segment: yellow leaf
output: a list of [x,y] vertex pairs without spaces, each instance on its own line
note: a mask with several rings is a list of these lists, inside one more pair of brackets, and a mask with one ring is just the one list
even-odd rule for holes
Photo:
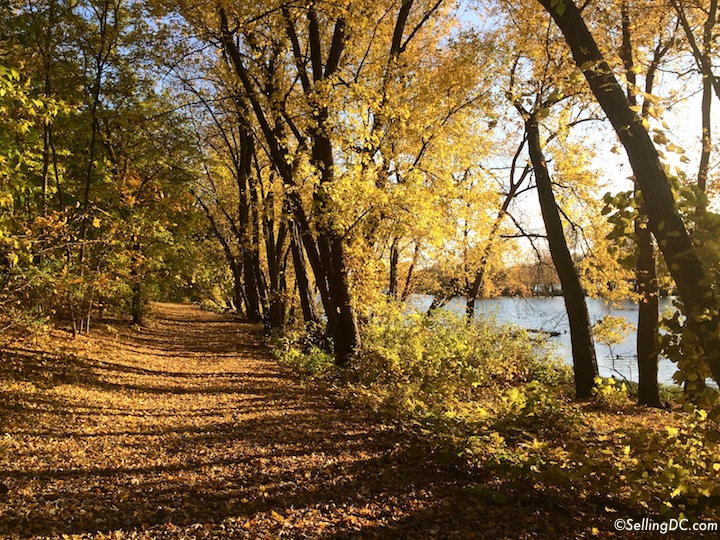
[[271,515],[272,518],[279,522],[283,522],[285,519],[283,516],[276,512],[277,511],[272,510],[270,515]]

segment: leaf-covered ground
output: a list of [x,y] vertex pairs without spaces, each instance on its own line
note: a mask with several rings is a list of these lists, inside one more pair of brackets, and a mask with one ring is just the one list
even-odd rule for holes
[[526,492],[507,497],[492,478],[470,479],[461,472],[440,468],[417,441],[353,408],[340,408],[318,391],[307,387],[275,364],[257,327],[184,305],[156,304],[148,326],[138,329],[120,326],[99,329],[93,336],[73,339],[57,330],[41,343],[7,342],[0,353],[0,404],[5,440],[0,447],[0,480],[7,489],[0,496],[0,538],[448,538],[583,538],[614,536],[613,517],[587,503],[569,504],[548,498],[528,484]]

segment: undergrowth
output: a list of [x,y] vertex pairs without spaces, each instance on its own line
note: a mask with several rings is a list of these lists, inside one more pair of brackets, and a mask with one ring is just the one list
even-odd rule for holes
[[607,513],[631,509],[644,515],[709,519],[720,517],[720,448],[717,427],[701,409],[690,413],[652,410],[636,406],[628,387],[611,379],[597,379],[593,400],[583,403],[572,401],[572,373],[524,332],[498,327],[491,322],[467,326],[463,320],[443,313],[432,317],[409,315],[392,308],[376,313],[363,331],[363,344],[352,367],[341,370],[334,367],[332,355],[317,343],[317,328],[290,334],[280,340],[276,355],[281,363],[331,386],[339,399],[352,406],[367,407],[421,437],[441,464],[465,470],[472,475],[488,474],[511,489],[518,484],[562,499],[596,501]]

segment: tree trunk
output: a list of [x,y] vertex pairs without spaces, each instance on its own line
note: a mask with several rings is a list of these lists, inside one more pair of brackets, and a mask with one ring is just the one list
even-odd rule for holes
[[636,268],[636,278],[638,283],[640,298],[638,305],[637,349],[639,377],[638,382],[638,403],[652,407],[661,407],[658,384],[658,361],[657,328],[659,316],[659,302],[656,275],[655,257],[651,234],[645,225],[636,220],[635,225],[635,233],[637,241],[638,257]]
[[246,308],[247,304],[244,293],[242,273],[237,263],[236,264],[234,259],[228,261],[233,278],[233,301],[235,312],[239,314]]
[[[90,138],[88,150],[88,159],[85,174],[85,182],[81,207],[83,215],[80,227],[80,239],[85,240],[87,236],[87,229],[89,221],[88,213],[90,205],[90,197],[95,169],[96,149],[97,145],[101,99],[101,93],[107,58],[106,47],[112,47],[113,43],[108,43],[108,26],[110,22],[110,12],[109,0],[105,0],[101,6],[101,10],[98,15],[100,46],[94,58],[95,77],[90,91],[91,95],[90,118]],[[85,243],[81,242],[80,246],[79,259],[82,271],[85,249]]]
[[143,306],[141,274],[139,267],[141,263],[140,243],[136,240],[133,246],[133,265],[131,270],[132,288],[131,313],[133,325],[141,325],[143,322]]
[[415,267],[418,261],[420,253],[420,244],[416,241],[412,260],[409,267],[405,278],[403,290],[400,298],[402,302],[405,301],[411,293],[412,287],[412,283]]
[[[236,43],[234,33],[230,31],[226,11],[220,6],[218,10],[222,42],[244,89],[268,146],[268,153],[275,169],[289,189],[288,202],[296,220],[318,286],[328,322],[328,329],[335,345],[335,361],[338,366],[347,366],[353,358],[360,343],[360,334],[354,309],[351,302],[342,239],[330,226],[312,227],[303,208],[302,200],[296,189],[292,160],[281,136],[272,126],[259,99],[259,92],[273,93],[266,87],[259,89],[248,72]],[[327,106],[315,103],[316,97],[302,65],[300,72],[307,99],[315,108],[313,112],[313,125],[308,129],[312,145],[311,161],[320,174],[320,185],[314,194],[314,203],[321,214],[327,206],[322,194],[323,186],[333,181],[334,170],[332,144],[326,132]],[[323,71],[322,47],[317,18],[311,6],[308,10],[310,51],[313,70],[313,82],[317,83],[333,75],[336,70],[344,44],[345,23],[340,17],[337,21]]]
[[291,245],[295,277],[298,288],[303,319],[305,323],[317,323],[319,319],[316,311],[315,304],[307,273],[307,268],[302,250],[302,245],[297,228],[297,224],[291,222]]
[[143,320],[142,288],[139,279],[135,279],[133,286],[132,304],[131,308],[132,320],[133,324],[137,325],[141,325],[143,322]]
[[248,250],[244,250],[242,262],[242,273],[244,277],[242,284],[245,293],[244,296],[247,300],[246,309],[246,315],[248,319],[253,322],[259,322],[262,318],[260,308],[260,303],[259,299],[255,268],[255,259]]
[[[702,146],[700,163],[698,173],[698,187],[704,196],[707,190],[710,157],[712,150],[712,117],[711,113],[713,84],[712,57],[718,2],[715,0],[711,0],[708,11],[708,15],[704,25],[703,34],[703,56],[701,64],[701,73],[703,77],[702,103],[701,107],[702,121],[702,131],[701,138]],[[707,200],[701,198],[701,208],[697,208],[699,213],[704,212]]]
[[535,176],[541,211],[547,234],[550,253],[561,283],[570,328],[576,395],[581,399],[591,397],[595,378],[599,375],[588,309],[584,292],[565,238],[562,222],[554,196],[551,178],[542,151],[537,120],[533,113],[526,121],[526,130],[528,137],[528,148]]
[[398,238],[394,238],[391,244],[390,249],[389,261],[390,265],[389,272],[389,285],[388,294],[391,299],[397,299],[398,295],[398,283],[399,279],[398,276],[399,252],[398,245],[399,241]]
[[512,161],[509,175],[510,181],[510,187],[506,195],[490,230],[474,280],[466,294],[466,320],[469,325],[474,321],[475,313],[475,301],[480,290],[484,283],[488,262],[500,230],[501,225],[507,214],[510,206],[517,194],[519,189],[524,183],[530,172],[530,168],[526,165],[519,177],[515,179],[517,164],[526,141],[524,139],[517,149]]
[[[580,11],[572,0],[563,0],[558,6],[554,0],[537,0],[549,12],[562,32],[572,52],[575,62],[583,72],[597,100],[610,121],[625,149],[646,207],[649,227],[656,239],[675,283],[687,317],[687,323],[698,338],[698,343],[704,353],[695,361],[702,362],[704,356],[716,381],[720,381],[720,338],[717,334],[718,325],[717,300],[711,285],[712,280],[703,266],[679,215],[667,176],[660,162],[658,153],[640,117],[630,108],[630,104],[612,70],[605,60],[583,19]],[[702,316],[709,312],[709,317]]]
[[[53,32],[55,28],[55,1],[51,0],[48,4],[47,26],[45,29],[45,41],[42,53],[44,76],[44,91],[46,96],[52,96],[51,79],[51,71],[53,56]],[[42,177],[42,215],[47,217],[48,209],[49,174],[51,158],[51,124],[48,122],[43,125],[43,154]]]
[[241,236],[238,240],[241,246],[245,293],[247,304],[246,314],[250,321],[259,322],[261,318],[260,302],[255,268],[258,257],[258,243],[253,234],[259,224],[251,222],[251,207],[253,198],[250,184],[252,180],[252,165],[255,150],[252,130],[246,118],[248,112],[244,103],[239,98],[237,101],[239,126],[238,132],[239,150],[237,157],[236,172],[236,180],[238,188],[238,231]]
[[[637,360],[639,373],[638,384],[638,404],[654,407],[661,407],[658,384],[658,357],[657,336],[659,316],[658,294],[656,276],[655,256],[651,232],[647,227],[646,212],[636,186],[635,193],[638,214],[634,222],[634,227],[637,255],[635,275],[640,297],[638,304],[638,321],[636,339]],[[621,21],[623,43],[620,54],[623,61],[628,81],[627,98],[632,107],[637,105],[635,88],[637,83],[631,37],[631,22],[629,4],[626,0],[621,5],[622,16]],[[655,72],[662,56],[661,48],[658,48],[646,76],[646,93],[651,94]],[[648,118],[648,100],[643,103],[643,117]]]
[[344,255],[344,248],[341,238],[335,237],[331,243],[332,270],[330,275],[329,284],[338,313],[337,322],[338,326],[337,333],[333,335],[333,339],[335,347],[335,356],[336,364],[342,367],[347,367],[354,357],[360,345],[360,336],[358,323],[355,311],[352,304]]
[[483,250],[479,265],[472,283],[466,291],[466,320],[467,324],[472,324],[475,317],[475,307],[476,299],[484,282],[487,266],[501,225],[511,201],[517,190],[516,186],[506,197],[501,208],[496,217]]

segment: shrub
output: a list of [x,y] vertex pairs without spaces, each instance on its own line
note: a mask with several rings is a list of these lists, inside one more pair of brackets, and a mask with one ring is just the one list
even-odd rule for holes
[[307,325],[302,329],[296,329],[287,333],[278,339],[278,346],[275,350],[276,357],[281,364],[301,373],[316,377],[324,376],[328,378],[333,374],[334,366],[334,359],[330,351],[319,347],[323,340],[318,337],[320,333],[317,325]]
[[625,382],[619,383],[612,377],[608,378],[597,377],[594,379],[595,385],[592,391],[596,404],[613,409],[616,409],[629,404],[629,393]]

